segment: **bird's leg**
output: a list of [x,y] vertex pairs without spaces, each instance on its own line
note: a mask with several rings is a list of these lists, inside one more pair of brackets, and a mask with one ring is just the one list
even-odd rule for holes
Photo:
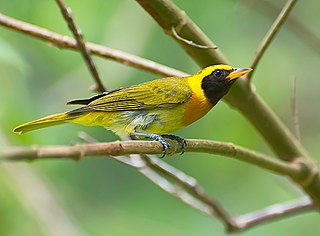
[[181,143],[181,148],[182,150],[180,154],[181,156],[184,153],[187,146],[186,140],[178,136],[171,134],[163,134],[162,137],[165,138],[177,141],[180,145]]
[[160,135],[152,133],[137,132],[133,132],[132,135],[145,137],[150,138],[156,141],[158,141],[162,144],[163,148],[163,155],[160,157],[162,158],[166,155],[168,150],[170,146],[170,144]]
[[180,145],[181,143],[182,152],[179,154],[181,155],[184,153],[187,145],[186,140],[178,136],[171,134],[167,134],[161,135],[152,133],[138,132],[134,132],[133,135],[138,136],[140,136],[150,138],[156,141],[159,141],[163,146],[163,155],[161,158],[165,156],[170,146],[170,144],[164,139],[166,138],[168,139],[177,141]]

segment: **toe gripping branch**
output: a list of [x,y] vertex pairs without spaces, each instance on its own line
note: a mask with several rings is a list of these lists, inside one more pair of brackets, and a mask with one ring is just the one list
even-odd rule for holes
[[179,154],[181,155],[184,153],[187,146],[186,140],[178,136],[170,134],[166,134],[162,135],[151,133],[138,132],[134,132],[133,135],[138,136],[140,136],[150,138],[161,143],[163,147],[163,155],[160,157],[162,158],[166,155],[170,147],[170,144],[164,139],[168,139],[176,141],[181,145],[182,152]]

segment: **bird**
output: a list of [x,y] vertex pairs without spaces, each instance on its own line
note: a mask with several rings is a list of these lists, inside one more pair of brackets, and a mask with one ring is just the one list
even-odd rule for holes
[[252,68],[235,68],[229,65],[218,64],[209,66],[192,75],[184,77],[167,77],[153,80],[139,84],[121,88],[99,94],[87,99],[74,100],[67,103],[67,105],[82,105],[81,107],[62,113],[52,115],[23,124],[13,129],[13,131],[20,134],[41,128],[58,125],[66,123],[74,123],[89,126],[103,126],[120,136],[133,136],[139,138],[150,138],[161,143],[163,147],[163,155],[166,155],[170,145],[166,139],[176,140],[181,144],[183,153],[187,145],[185,139],[169,133],[173,131],[181,129],[200,119],[212,109],[224,95],[226,95],[231,87],[238,78],[250,72]]

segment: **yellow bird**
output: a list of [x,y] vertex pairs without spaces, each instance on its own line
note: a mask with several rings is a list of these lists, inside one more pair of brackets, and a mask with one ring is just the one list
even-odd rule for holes
[[164,138],[176,140],[181,143],[183,151],[186,146],[185,140],[177,136],[168,134],[167,133],[180,129],[189,125],[202,117],[210,111],[223,96],[227,94],[233,83],[241,76],[250,72],[253,69],[247,68],[234,68],[228,65],[212,65],[204,69],[193,75],[185,77],[169,77],[158,79],[140,84],[122,88],[100,94],[87,99],[70,101],[66,104],[78,104],[84,106],[70,111],[45,117],[16,127],[13,131],[21,134],[33,130],[65,123],[74,123],[89,126],[103,126],[119,135],[132,135],[140,137],[148,137],[160,142],[163,146],[163,151],[165,155],[170,145]]

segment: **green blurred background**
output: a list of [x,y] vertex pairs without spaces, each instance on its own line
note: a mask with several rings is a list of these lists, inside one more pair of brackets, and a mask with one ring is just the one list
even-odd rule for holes
[[[224,228],[219,221],[208,217],[185,205],[157,187],[135,170],[108,158],[88,158],[77,162],[69,160],[57,160],[35,161],[29,164],[13,163],[0,165],[0,235],[51,235],[56,229],[56,235],[157,235],[224,235]],[[19,124],[47,115],[68,110],[64,103],[70,100],[94,95],[87,89],[93,82],[80,54],[59,48],[17,32],[0,27],[0,125],[0,146],[22,145],[68,145],[82,141],[77,138],[78,131],[84,131],[101,141],[118,140],[115,135],[99,127],[84,127],[76,125],[65,125],[33,132],[20,136],[11,132]],[[291,102],[293,77],[297,77],[297,104],[299,113],[302,142],[314,157],[320,156],[319,143],[320,134],[319,79],[320,53],[316,49],[309,46],[304,34],[295,34],[293,28],[286,25],[273,42],[256,71],[253,82],[262,96],[292,130]],[[172,39],[166,36],[153,20],[134,0],[97,0],[85,1],[67,0],[67,4],[72,8],[73,14],[87,40],[135,54],[190,73],[196,72],[199,68]],[[165,161],[195,177],[206,190],[235,215],[259,209],[272,204],[293,199],[302,194],[285,179],[250,165],[223,157],[204,154],[187,153],[182,156],[166,157]],[[235,66],[249,66],[261,40],[273,21],[273,16],[269,14],[255,1],[221,1],[203,0],[193,1],[175,0],[177,4],[210,36]],[[235,110],[222,102],[205,117],[191,126],[177,132],[181,137],[219,140],[231,142],[266,153],[272,153],[251,125]],[[1,13],[64,34],[70,34],[55,1],[33,0],[0,0]],[[263,225],[238,234],[243,235],[320,235],[319,214],[307,213]],[[150,80],[158,76],[110,61],[94,58],[105,84],[111,89]],[[319,1],[307,0],[298,3],[292,15],[319,38],[320,34]],[[277,6],[282,6],[285,1],[270,1]]]

